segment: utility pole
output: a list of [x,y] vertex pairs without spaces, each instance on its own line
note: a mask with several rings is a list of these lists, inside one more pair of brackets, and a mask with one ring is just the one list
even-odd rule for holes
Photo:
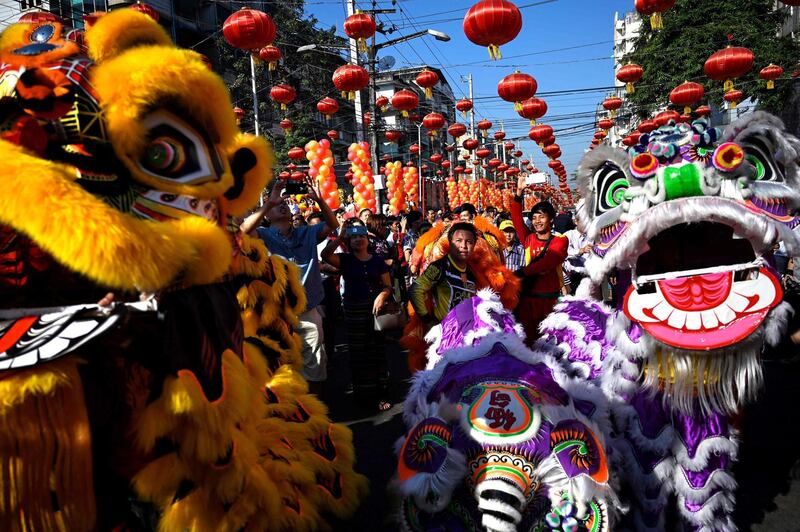
[[259,136],[259,113],[258,94],[257,90],[256,77],[255,60],[253,54],[250,54],[251,80],[253,103],[254,121],[255,125],[254,130],[256,136]]
[[[363,120],[363,108],[362,104],[361,91],[356,91],[354,103],[356,128],[356,139],[358,143],[364,141]],[[358,50],[358,45],[356,40],[351,38],[349,41],[349,55],[350,63],[356,65],[360,65],[360,60]],[[349,0],[347,3],[347,13],[348,17],[356,13],[356,9],[355,0]],[[373,38],[373,46],[374,44],[374,36]]]

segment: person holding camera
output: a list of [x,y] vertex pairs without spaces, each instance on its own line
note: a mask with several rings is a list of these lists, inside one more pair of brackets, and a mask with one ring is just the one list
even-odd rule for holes
[[[293,226],[290,208],[283,196],[287,183],[280,181],[276,182],[272,189],[267,202],[254,213],[247,217],[239,228],[245,233],[256,232],[265,243],[270,252],[295,263],[300,270],[301,278],[307,297],[307,306],[305,312],[298,317],[300,323],[298,332],[302,340],[303,375],[309,383],[310,391],[319,395],[323,390],[327,375],[327,358],[324,345],[323,316],[319,307],[323,303],[324,293],[318,255],[317,245],[325,240],[332,231],[338,228],[339,224],[332,210],[322,199],[319,191],[308,176],[305,181],[307,197],[316,203],[324,219],[323,223],[312,225]],[[271,224],[268,228],[258,227],[265,216]]]
[[525,265],[514,272],[522,281],[522,290],[516,312],[517,316],[525,331],[527,338],[526,342],[530,345],[539,337],[539,325],[546,316],[551,313],[558,299],[562,294],[562,265],[567,256],[568,248],[568,238],[554,232],[552,226],[556,213],[554,208],[548,201],[541,201],[535,204],[531,210],[532,230],[527,229],[522,216],[523,195],[529,189],[524,175],[518,180],[517,193],[511,205],[511,213],[513,225],[525,249]]
[[[383,411],[392,407],[388,400],[388,373],[383,334],[375,330],[374,319],[390,299],[392,292],[389,268],[383,257],[369,252],[369,233],[366,226],[356,219],[340,228],[339,237],[328,244],[321,254],[323,261],[338,269],[344,282],[343,305],[353,388],[356,397],[365,400],[378,400],[378,410]],[[343,243],[348,252],[335,253]]]

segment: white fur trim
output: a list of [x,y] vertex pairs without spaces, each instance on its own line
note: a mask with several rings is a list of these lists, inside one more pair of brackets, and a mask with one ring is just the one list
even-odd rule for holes
[[686,520],[695,525],[711,527],[714,530],[726,530],[719,528],[714,528],[715,521],[718,519],[717,513],[722,511],[728,515],[733,512],[735,506],[733,495],[724,491],[720,491],[712,496],[708,500],[698,511],[694,512],[689,511],[685,505],[685,497],[679,493],[677,497],[677,501],[680,513]]
[[736,490],[737,484],[730,472],[722,470],[715,470],[709,477],[704,485],[699,488],[695,488],[689,483],[684,469],[679,467],[675,471],[674,483],[676,493],[695,503],[701,503],[709,497],[712,492],[720,489],[732,493]]

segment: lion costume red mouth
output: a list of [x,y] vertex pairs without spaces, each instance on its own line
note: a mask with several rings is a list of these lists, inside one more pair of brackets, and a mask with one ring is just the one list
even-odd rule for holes
[[629,318],[639,323],[651,336],[668,345],[688,350],[712,350],[737,343],[751,334],[762,324],[769,310],[777,305],[782,299],[782,290],[777,278],[766,268],[760,267],[753,279],[736,280],[736,272],[730,270],[655,281],[655,291],[651,293],[641,293],[632,285],[625,296],[624,311]]

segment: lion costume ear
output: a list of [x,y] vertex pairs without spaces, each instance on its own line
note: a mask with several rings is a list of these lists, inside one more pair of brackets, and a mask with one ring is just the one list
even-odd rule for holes
[[129,49],[141,46],[155,45],[173,47],[174,45],[167,33],[157,22],[147,15],[131,9],[118,9],[99,17],[86,32],[85,39],[89,57],[97,63],[106,61]]

